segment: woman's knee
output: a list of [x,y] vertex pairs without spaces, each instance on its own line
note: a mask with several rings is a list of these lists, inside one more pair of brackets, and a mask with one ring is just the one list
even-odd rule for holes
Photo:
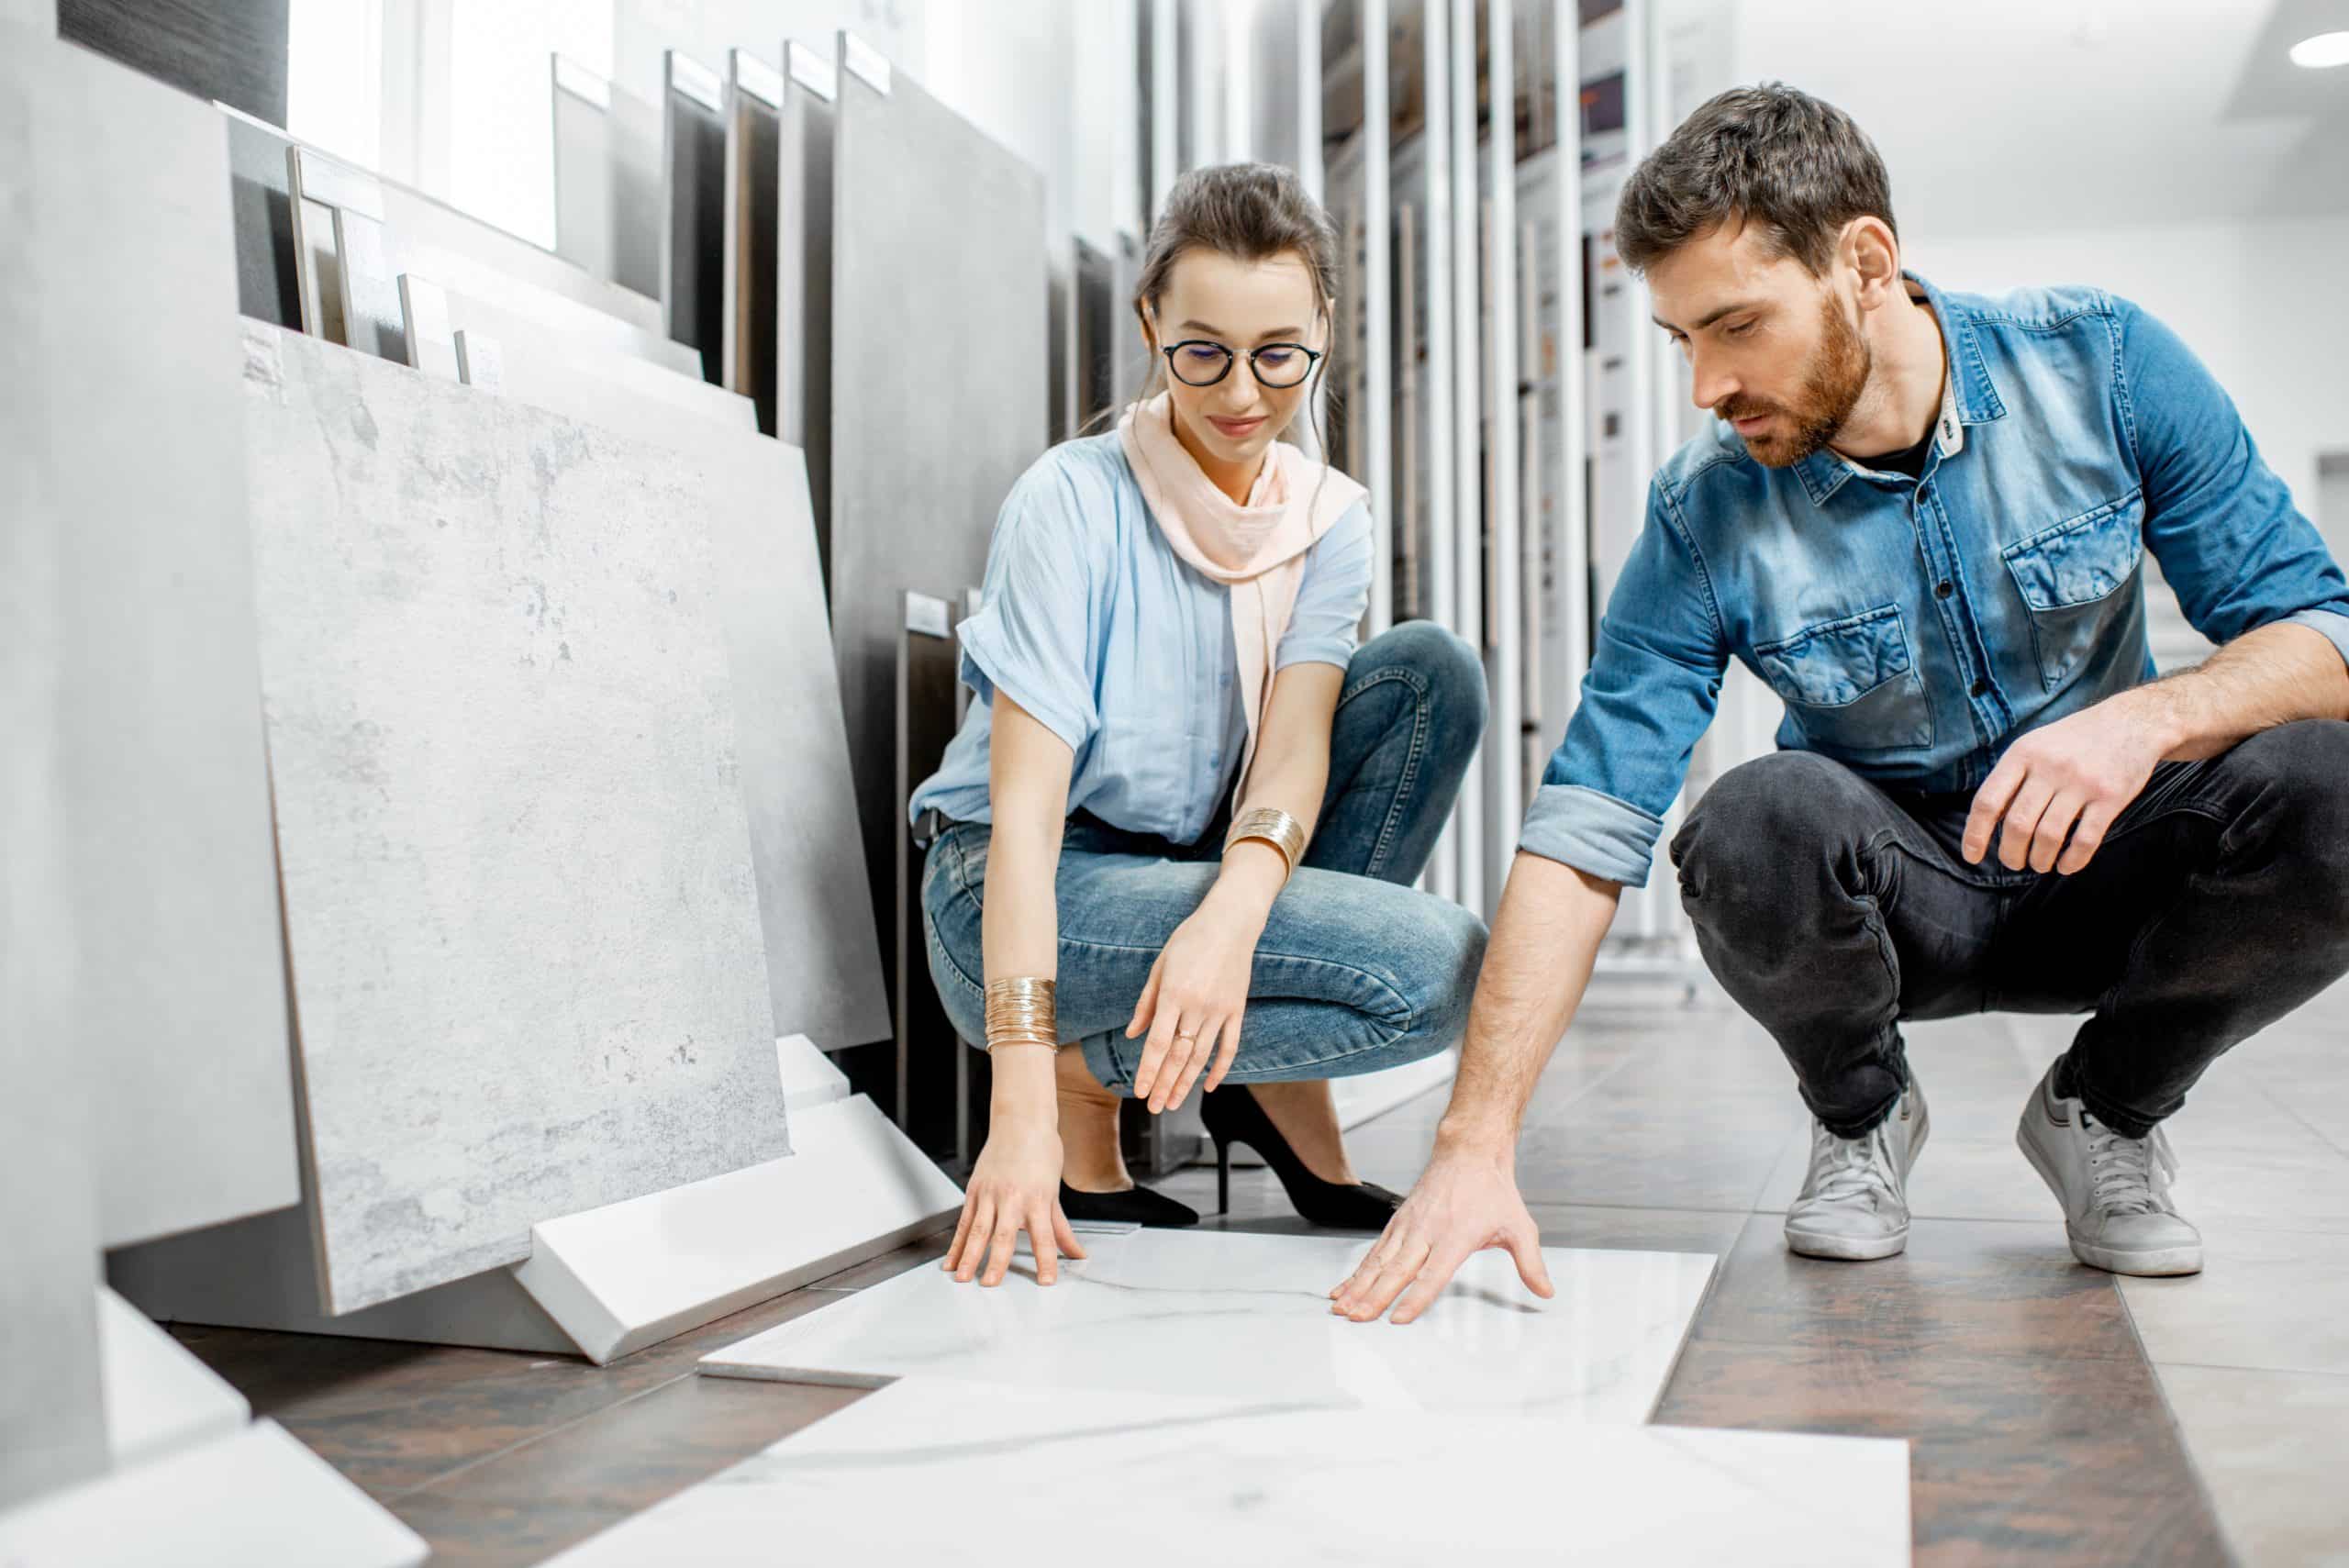
[[1386,671],[1404,672],[1416,695],[1425,700],[1445,744],[1472,748],[1481,738],[1490,708],[1485,673],[1479,657],[1468,642],[1434,622],[1416,620],[1398,624],[1363,645],[1349,664],[1347,684],[1351,688]]

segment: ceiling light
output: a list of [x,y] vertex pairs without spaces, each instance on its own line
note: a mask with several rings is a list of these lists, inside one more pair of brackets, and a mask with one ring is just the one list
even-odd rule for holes
[[2349,65],[2349,31],[2335,31],[2312,36],[2293,46],[2288,54],[2294,64],[2307,69],[2321,69]]

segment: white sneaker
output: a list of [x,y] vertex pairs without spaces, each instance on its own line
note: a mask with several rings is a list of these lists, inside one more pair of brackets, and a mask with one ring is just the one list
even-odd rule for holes
[[1909,1215],[1905,1195],[1906,1180],[1929,1133],[1929,1114],[1913,1073],[1890,1116],[1862,1139],[1839,1139],[1814,1117],[1809,1170],[1800,1195],[1787,1212],[1784,1231],[1789,1250],[1809,1257],[1852,1261],[1883,1259],[1903,1251],[1909,1236]]
[[2135,1275],[2191,1275],[2203,1268],[2199,1231],[2177,1214],[2166,1193],[2177,1166],[2165,1134],[2158,1126],[2144,1139],[2130,1139],[2098,1122],[2078,1098],[2058,1098],[2054,1092],[2052,1066],[2033,1093],[2021,1116],[2017,1135],[2018,1146],[2063,1205],[2071,1250],[2080,1262],[2110,1272]]

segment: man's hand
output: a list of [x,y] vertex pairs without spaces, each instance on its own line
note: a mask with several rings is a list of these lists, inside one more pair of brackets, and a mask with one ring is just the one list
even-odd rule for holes
[[1998,835],[2000,862],[2009,869],[2074,874],[2086,868],[2121,813],[2137,797],[2171,746],[2172,723],[2158,687],[2140,687],[2030,733],[2013,744],[1976,794],[1964,835],[1962,852],[1967,863],[1981,863]]
[[1402,1295],[1391,1320],[1397,1325],[1412,1322],[1444,1290],[1460,1266],[1474,1251],[1497,1246],[1510,1251],[1526,1288],[1545,1300],[1554,1295],[1541,1251],[1537,1227],[1520,1196],[1505,1156],[1446,1151],[1440,1144],[1433,1160],[1354,1275],[1330,1292],[1333,1312],[1358,1321],[1375,1320]]

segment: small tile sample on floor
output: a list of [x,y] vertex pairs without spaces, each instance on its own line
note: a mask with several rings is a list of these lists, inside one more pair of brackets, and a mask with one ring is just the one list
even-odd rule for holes
[[740,759],[728,606],[710,540],[775,515],[764,471],[707,463],[261,323],[247,324],[243,398],[270,763],[327,1310],[343,1313],[527,1258],[531,1225],[742,1169],[789,1153]]
[[1505,1253],[1478,1252],[1422,1318],[1408,1326],[1353,1322],[1332,1315],[1326,1293],[1347,1276],[1372,1244],[1364,1239],[1141,1230],[1117,1234],[1080,1232],[1089,1258],[1063,1263],[1059,1284],[1039,1287],[1025,1257],[999,1287],[961,1283],[932,1262],[703,1359],[703,1371],[718,1375],[871,1386],[916,1373],[1022,1385],[1219,1396],[1305,1407],[1514,1411],[1630,1425],[1645,1421],[1656,1402],[1714,1270],[1710,1255],[1544,1249],[1557,1296],[1544,1303],[1525,1290]]
[[96,1293],[101,1350],[101,1374],[109,1455],[116,1467],[135,1464],[211,1440],[237,1435],[250,1423],[251,1413],[248,1399],[144,1314],[112,1291],[102,1288]]
[[884,1542],[896,1561],[1003,1560],[1039,1564],[1343,1562],[1351,1565],[1585,1562],[1710,1568],[1719,1563],[1890,1568],[1909,1562],[1909,1445],[1896,1440],[1651,1427],[1626,1430],[1519,1415],[1294,1409],[1274,1399],[1228,1400],[907,1377],[553,1559],[555,1568],[607,1568],[655,1562],[720,1565],[870,1561]]

